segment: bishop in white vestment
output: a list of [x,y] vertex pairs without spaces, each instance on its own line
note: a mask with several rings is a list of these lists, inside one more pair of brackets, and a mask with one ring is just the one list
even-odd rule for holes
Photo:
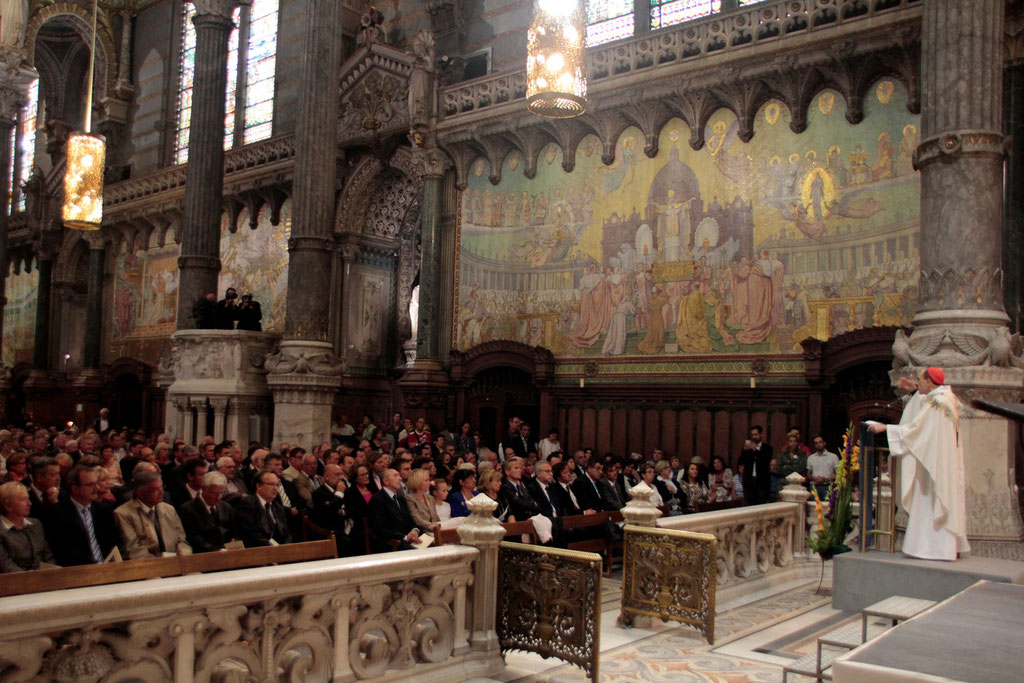
[[[908,511],[909,517],[903,548],[904,554],[916,558],[951,561],[957,559],[957,554],[969,552],[966,525],[965,475],[964,457],[958,430],[960,402],[945,381],[944,372],[938,368],[929,368],[921,372],[916,385],[917,392],[907,402],[899,425],[872,425],[871,430],[877,433],[886,432],[891,454],[900,457],[900,498],[902,507]],[[913,380],[901,378],[900,387],[906,389],[915,388]]]

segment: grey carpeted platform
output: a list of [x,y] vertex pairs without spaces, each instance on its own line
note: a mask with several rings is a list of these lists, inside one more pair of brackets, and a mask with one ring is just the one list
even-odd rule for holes
[[837,555],[833,561],[833,608],[856,613],[869,605],[894,595],[942,601],[981,580],[1019,584],[1024,584],[1024,562],[970,556],[953,562],[932,561],[910,558],[898,553],[870,551],[864,553],[852,552]]
[[1021,635],[1024,631],[1024,586],[1001,583],[982,582],[946,602],[903,624],[845,656],[832,667],[836,682],[872,680],[876,683],[933,676],[948,680],[984,683],[996,683],[1022,680],[1024,669],[1024,650],[1021,646]]

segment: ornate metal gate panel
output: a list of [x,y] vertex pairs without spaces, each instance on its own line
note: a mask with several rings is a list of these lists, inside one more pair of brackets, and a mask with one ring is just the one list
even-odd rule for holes
[[519,650],[537,653],[545,658],[553,657],[582,667],[593,680],[597,681],[598,673],[602,564],[601,555],[515,543],[503,542],[500,549],[497,630],[502,651]]
[[715,535],[628,525],[624,529],[624,563],[620,623],[630,626],[635,615],[658,617],[663,621],[674,620],[696,627],[712,645],[714,640],[717,540]]

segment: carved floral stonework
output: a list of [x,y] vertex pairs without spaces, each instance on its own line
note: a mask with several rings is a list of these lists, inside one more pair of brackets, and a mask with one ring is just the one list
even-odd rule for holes
[[741,581],[766,575],[775,570],[792,566],[795,552],[803,552],[793,547],[794,539],[803,535],[797,531],[803,524],[802,505],[795,503],[773,503],[771,507],[763,506],[739,510],[730,510],[667,518],[657,521],[660,528],[684,530],[713,534],[717,540],[717,581],[719,585],[730,585]]
[[936,326],[916,329],[914,334],[909,336],[902,330],[898,330],[893,344],[893,367],[899,369],[914,366],[918,367],[937,366],[945,368],[963,366],[1024,367],[1024,362],[1021,358],[1024,342],[1018,334],[1011,335],[1008,329],[1003,327],[986,330],[978,327],[964,329]]
[[[251,570],[237,571],[237,583],[224,585],[225,573],[204,576],[220,584],[220,590],[195,592],[190,599],[162,579],[133,585],[130,599],[141,606],[126,620],[124,603],[103,587],[86,590],[103,595],[102,606],[85,610],[71,599],[61,612],[51,611],[44,626],[38,620],[17,624],[17,631],[0,637],[0,667],[4,680],[87,681],[297,681],[320,682],[350,678],[374,678],[400,669],[413,679],[423,664],[436,676],[449,663],[464,673],[456,648],[466,649],[466,588],[472,581],[471,560],[478,554],[474,549],[459,548],[412,560],[395,555],[393,563],[376,563],[372,571],[337,564],[299,570],[300,576],[279,577],[274,584]],[[178,591],[174,596],[161,604],[153,595]],[[327,573],[337,576],[334,587],[322,577]]]

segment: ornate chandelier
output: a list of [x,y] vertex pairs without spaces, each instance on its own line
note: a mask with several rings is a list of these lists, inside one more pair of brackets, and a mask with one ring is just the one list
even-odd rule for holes
[[84,131],[71,134],[68,139],[66,153],[66,171],[64,181],[65,196],[62,208],[62,220],[68,228],[83,230],[98,230],[101,226],[103,207],[103,176],[105,161],[105,140],[102,136],[90,134],[92,110],[93,80],[98,2],[93,0],[92,39],[87,80]]
[[527,107],[533,113],[546,118],[570,118],[584,114],[586,107],[586,79],[584,67],[584,46],[585,18],[582,0],[535,0],[532,22],[528,32],[527,59]]

